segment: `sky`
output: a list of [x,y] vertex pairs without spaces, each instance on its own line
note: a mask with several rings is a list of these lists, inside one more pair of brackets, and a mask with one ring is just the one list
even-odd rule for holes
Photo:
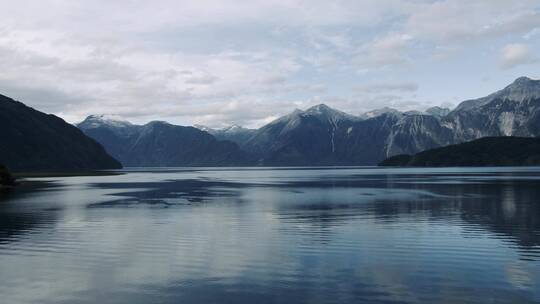
[[315,0],[252,0],[248,1],[226,0],[83,0],[0,0],[0,93],[21,101],[41,111],[55,114],[74,124],[93,114],[115,115],[136,123],[161,120],[183,125],[201,124],[212,127],[222,127],[233,124],[258,127],[282,115],[320,103],[357,115],[376,108],[391,107],[401,110],[423,110],[431,106],[455,107],[460,101],[484,96],[504,87],[520,76],[540,79],[540,1],[518,0],[402,0],[323,1]]

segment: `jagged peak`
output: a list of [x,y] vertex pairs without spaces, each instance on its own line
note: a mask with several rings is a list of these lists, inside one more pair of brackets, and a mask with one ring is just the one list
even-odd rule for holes
[[377,117],[382,115],[385,114],[401,115],[402,114],[399,110],[389,107],[382,107],[384,108],[375,109],[364,113],[360,115],[361,118],[366,119]]
[[285,116],[292,116],[297,115],[303,113],[304,113],[304,111],[300,109],[296,108],[289,114]]
[[428,108],[427,107],[426,111],[430,111],[435,110],[439,111],[440,110],[448,110],[448,108],[447,107],[437,106],[433,106]]
[[502,90],[496,93],[502,93],[511,94],[516,92],[525,93],[530,93],[534,94],[539,92],[540,90],[540,80],[535,80],[528,77],[523,76],[518,78],[513,82]]
[[318,111],[327,110],[331,110],[331,108],[325,104],[323,103],[312,106],[306,110],[306,112],[311,111]]
[[92,114],[94,115],[89,115],[86,119],[77,125],[81,127],[90,128],[94,128],[102,126],[119,127],[133,126],[130,122],[122,118],[121,116],[112,114]]
[[315,116],[321,118],[325,118],[331,121],[336,122],[340,120],[359,120],[360,118],[336,109],[330,107],[323,103],[316,105],[309,108],[306,111],[302,112],[305,115],[310,115]]
[[198,129],[202,131],[208,132],[210,133],[215,131],[214,129],[204,125],[198,124],[194,124],[193,127]]
[[297,108],[296,108],[291,112],[283,116],[279,117],[275,119],[266,125],[271,125],[285,121],[291,120],[293,118],[298,116],[303,113],[305,112]]
[[305,113],[312,114],[333,113],[341,113],[345,114],[345,113],[330,107],[323,103],[310,107],[305,112]]
[[232,124],[232,125],[222,128],[221,131],[227,133],[233,133],[245,131],[251,130],[249,129],[244,127],[237,124]]
[[224,127],[224,128],[221,129],[225,131],[230,130],[234,130],[243,129],[243,127],[236,124],[232,124],[232,125]]
[[433,116],[439,117],[443,117],[449,114],[451,110],[450,109],[446,107],[437,106],[433,106],[428,108],[424,112]]
[[453,112],[464,110],[468,110],[480,107],[487,104],[496,99],[500,99],[518,102],[533,98],[540,98],[540,80],[536,80],[523,76],[516,79],[510,84],[503,89],[489,95],[481,98],[463,101]]
[[417,110],[411,110],[403,112],[404,115],[424,115],[426,114],[422,112]]
[[514,82],[510,85],[515,84],[528,84],[534,82],[539,82],[539,80],[535,80],[525,76],[521,76],[514,80]]
[[127,121],[120,116],[121,115],[111,114],[91,114],[85,119],[88,120],[94,120],[113,121]]
[[344,117],[349,115],[343,112],[333,109],[328,106],[324,104],[320,104],[307,108],[305,111],[300,109],[296,108],[290,113],[280,117],[269,123],[267,126],[274,125],[279,123],[296,124],[302,116],[313,116],[319,118],[326,118],[333,121],[342,116]]

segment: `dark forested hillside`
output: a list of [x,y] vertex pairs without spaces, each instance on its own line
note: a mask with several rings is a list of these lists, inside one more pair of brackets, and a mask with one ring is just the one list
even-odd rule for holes
[[80,130],[61,119],[53,115],[43,113],[5,96],[0,95],[0,162],[13,171],[66,171],[121,168],[120,163],[106,153],[103,147],[97,142],[83,134]]
[[462,166],[513,166],[540,165],[540,138],[502,137],[486,137],[474,141],[428,150],[412,155],[398,155],[387,159],[378,164],[381,166],[417,166],[421,167]]
[[13,184],[14,183],[14,179],[10,173],[5,166],[1,165],[0,166],[0,186],[8,186]]

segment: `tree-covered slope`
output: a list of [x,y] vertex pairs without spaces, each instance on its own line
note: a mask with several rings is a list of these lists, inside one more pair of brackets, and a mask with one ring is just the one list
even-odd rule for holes
[[0,162],[13,171],[67,171],[121,168],[120,163],[106,153],[102,146],[94,140],[86,136],[78,129],[56,116],[40,112],[8,97],[0,95]]
[[13,185],[15,180],[5,166],[1,165],[0,166],[0,187],[2,186],[6,186]]
[[504,137],[487,137],[460,144],[454,145],[428,150],[412,155],[398,155],[387,159],[381,162],[378,166],[407,166],[430,167],[471,166],[517,166],[540,165],[540,138]]

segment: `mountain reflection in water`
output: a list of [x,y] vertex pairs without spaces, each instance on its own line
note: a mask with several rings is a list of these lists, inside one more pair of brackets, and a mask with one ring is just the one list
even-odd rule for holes
[[6,303],[149,303],[345,303],[354,302],[387,303],[510,303],[532,303],[540,301],[540,168],[396,169],[360,168],[227,168],[173,169],[127,169],[123,175],[38,178],[29,179],[32,187],[22,187],[2,196],[0,207],[0,294]]

